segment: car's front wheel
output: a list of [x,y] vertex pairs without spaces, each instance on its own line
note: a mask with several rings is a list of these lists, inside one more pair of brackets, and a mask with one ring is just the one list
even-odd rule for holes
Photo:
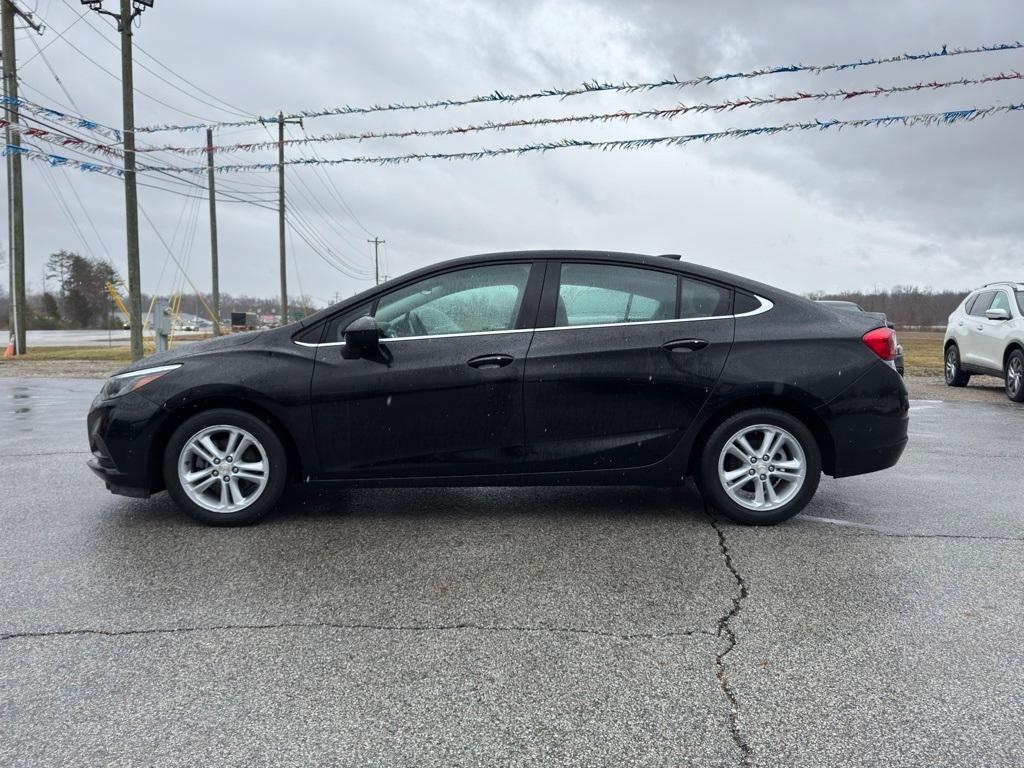
[[241,525],[253,522],[274,508],[281,499],[287,484],[287,456],[280,439],[264,422],[245,412],[233,409],[215,409],[199,413],[183,422],[172,434],[165,451],[163,469],[166,488],[178,506],[195,519],[212,525]]
[[966,387],[971,376],[963,371],[960,360],[959,350],[956,344],[950,344],[945,353],[944,375],[946,384],[952,387]]
[[802,422],[787,413],[772,409],[755,409],[736,414],[720,423],[709,436],[702,455],[699,470],[700,486],[713,507],[734,521],[745,524],[770,525],[786,520],[800,512],[813,496],[820,480],[821,466],[820,452],[813,434]]
[[1011,401],[1018,402],[1024,402],[1024,352],[1015,349],[1009,356],[1007,361],[1005,386],[1007,395]]

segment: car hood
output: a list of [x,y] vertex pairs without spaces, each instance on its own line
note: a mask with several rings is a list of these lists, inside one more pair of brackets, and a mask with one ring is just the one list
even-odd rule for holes
[[125,373],[157,366],[171,364],[198,355],[218,352],[242,346],[251,343],[261,336],[264,331],[254,331],[243,333],[238,333],[186,344],[164,352],[145,357],[120,370],[116,373]]

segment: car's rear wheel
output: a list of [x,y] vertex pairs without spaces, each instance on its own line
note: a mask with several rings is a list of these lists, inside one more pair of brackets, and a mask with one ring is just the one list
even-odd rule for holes
[[950,344],[945,353],[945,362],[944,369],[945,381],[948,386],[955,387],[963,387],[967,385],[971,376],[963,371],[960,360],[959,350],[956,344]]
[[802,510],[813,496],[820,480],[821,464],[820,451],[812,433],[801,421],[784,412],[772,409],[754,409],[737,414],[720,423],[709,436],[702,455],[699,470],[700,486],[713,507],[733,520],[744,524],[771,525],[788,519]]
[[216,409],[197,414],[180,425],[171,436],[165,451],[163,470],[167,490],[178,506],[195,519],[212,525],[241,525],[253,522],[274,508],[280,501],[287,483],[287,457],[281,441],[265,423],[247,413],[233,409]]
[[1024,352],[1019,350],[1015,350],[1009,355],[1006,366],[1006,374],[1005,385],[1007,395],[1011,401],[1018,402],[1024,402]]

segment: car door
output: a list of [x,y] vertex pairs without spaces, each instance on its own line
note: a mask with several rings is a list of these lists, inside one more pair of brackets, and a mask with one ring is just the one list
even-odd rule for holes
[[979,368],[990,367],[984,354],[986,326],[989,322],[984,313],[991,305],[996,295],[996,290],[982,291],[970,306],[964,319],[962,338],[958,341],[960,348],[961,363],[968,366]]
[[375,317],[383,332],[379,356],[346,356],[343,341],[344,326],[353,320],[352,313],[329,325],[316,357],[311,388],[311,404],[322,475],[327,479],[429,477],[514,472],[522,458],[524,443],[522,382],[543,270],[529,260],[465,267],[425,277],[384,294],[364,308]]
[[978,333],[976,346],[979,364],[994,371],[1002,371],[1003,355],[1014,326],[1011,321],[1014,316],[1013,301],[1006,290],[998,289],[995,294],[987,310],[1002,309],[1006,311],[1010,319],[1006,320],[990,319],[982,312],[983,317],[975,318],[981,329]]
[[587,470],[644,466],[661,460],[673,449],[713,389],[721,373],[733,342],[732,289],[686,276],[672,270],[628,264],[563,260],[549,262],[537,329],[528,356],[524,389],[527,455],[524,465],[529,471]]

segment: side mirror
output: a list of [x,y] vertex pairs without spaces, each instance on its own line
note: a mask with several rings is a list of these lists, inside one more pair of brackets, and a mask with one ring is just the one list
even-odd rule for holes
[[358,354],[369,355],[376,355],[379,351],[381,335],[380,327],[372,316],[365,316],[357,319],[347,326],[344,332],[344,340],[347,351]]
[[986,318],[993,320],[1009,320],[1010,318],[1009,312],[1003,308],[994,308],[986,310]]

